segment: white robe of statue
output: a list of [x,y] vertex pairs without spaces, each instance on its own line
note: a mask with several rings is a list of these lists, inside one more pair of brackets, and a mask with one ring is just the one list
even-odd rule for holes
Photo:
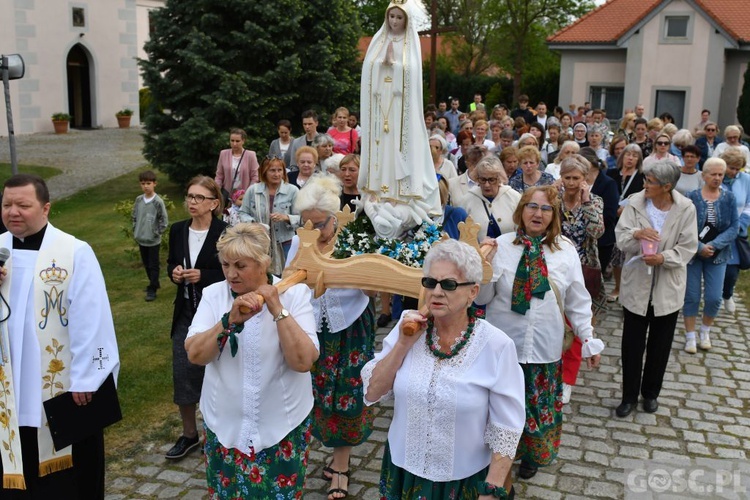
[[363,134],[359,187],[365,194],[363,198],[364,210],[372,221],[378,236],[396,239],[407,230],[441,214],[438,185],[429,149],[429,143],[423,116],[422,92],[421,47],[412,14],[420,7],[418,0],[393,0],[387,10],[384,25],[373,38],[364,60],[361,85],[361,123]]

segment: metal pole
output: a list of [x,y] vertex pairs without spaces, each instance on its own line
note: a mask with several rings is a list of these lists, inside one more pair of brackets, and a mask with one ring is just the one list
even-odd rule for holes
[[432,0],[431,7],[431,47],[430,70],[430,104],[436,104],[436,68],[437,46],[438,25],[437,24],[437,0]]
[[9,88],[9,64],[8,59],[4,54],[2,57],[2,75],[6,106],[6,114],[8,126],[9,141],[11,164],[11,169],[12,175],[18,174],[18,168],[16,152],[16,147],[12,116],[10,91]]

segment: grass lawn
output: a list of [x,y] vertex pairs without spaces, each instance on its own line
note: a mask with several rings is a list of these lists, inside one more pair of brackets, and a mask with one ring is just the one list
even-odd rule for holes
[[[167,444],[179,435],[176,406],[172,402],[171,348],[170,333],[173,304],[176,288],[166,277],[166,251],[162,250],[161,289],[156,301],[148,303],[144,300],[147,281],[134,241],[126,239],[121,229],[130,222],[114,210],[115,203],[125,200],[133,200],[141,193],[136,171],[81,192],[67,199],[53,203],[49,220],[57,227],[91,244],[97,256],[105,277],[114,319],[121,360],[118,388],[124,418],[121,422],[109,428],[106,435],[108,452],[112,458],[128,456],[136,451],[140,442],[158,435]],[[181,201],[184,195],[183,189],[170,182],[162,174],[156,190],[175,202],[175,208],[169,213],[170,223],[187,218]]]
[[[60,169],[52,167],[29,165],[18,165],[18,169],[19,173],[37,174],[44,179],[48,179],[63,172]],[[12,174],[11,164],[7,163],[0,163],[0,185],[6,181]]]

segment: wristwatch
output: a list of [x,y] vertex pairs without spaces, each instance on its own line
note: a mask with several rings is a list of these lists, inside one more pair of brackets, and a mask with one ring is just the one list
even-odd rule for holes
[[274,322],[277,322],[286,318],[290,316],[290,314],[288,310],[284,308],[282,308],[279,314],[274,318]]

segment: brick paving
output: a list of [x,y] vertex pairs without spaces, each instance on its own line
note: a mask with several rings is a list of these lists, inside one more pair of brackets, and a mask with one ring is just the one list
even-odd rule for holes
[[[630,469],[645,459],[673,464],[691,459],[722,459],[714,467],[734,472],[734,478],[717,489],[709,478],[680,489],[672,483],[680,495],[666,496],[669,492],[652,498],[746,498],[750,489],[750,465],[747,454],[750,447],[750,416],[747,409],[750,396],[750,317],[744,304],[738,300],[735,316],[721,311],[712,334],[713,350],[692,355],[683,353],[681,321],[674,342],[657,413],[649,414],[639,409],[625,419],[616,418],[613,410],[620,402],[621,370],[619,362],[622,313],[619,307],[612,307],[596,331],[607,345],[598,371],[582,369],[570,403],[564,410],[565,420],[559,457],[550,467],[544,468],[530,481],[516,480],[517,498],[566,499],[615,498],[651,498],[639,488],[647,475],[629,474]],[[117,466],[120,473],[108,475],[107,500],[167,498],[197,499],[206,498],[203,456],[196,452],[177,463],[162,458],[172,443],[144,443],[144,453]],[[350,499],[379,500],[378,483],[381,460],[392,412],[392,405],[376,405],[375,429],[369,441],[353,450],[351,465]],[[322,468],[331,452],[315,441],[310,456],[304,499],[324,500],[329,483],[321,478]],[[388,329],[379,329],[378,348]],[[652,471],[659,466],[648,464],[645,470]],[[655,486],[648,492],[664,491]]]

